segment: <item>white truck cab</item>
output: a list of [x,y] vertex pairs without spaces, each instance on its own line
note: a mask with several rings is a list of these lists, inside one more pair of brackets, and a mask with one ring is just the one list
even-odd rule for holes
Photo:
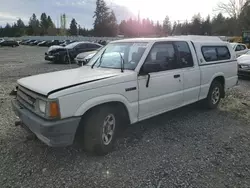
[[17,98],[12,102],[14,110],[25,126],[34,133],[41,140],[49,146],[64,146],[72,144],[75,138],[81,142],[86,150],[100,154],[105,154],[111,151],[115,138],[120,127],[124,124],[130,123],[132,124],[180,107],[202,100],[207,107],[211,109],[216,108],[227,89],[233,87],[238,82],[236,55],[230,44],[214,37],[177,36],[179,37],[126,39],[111,42],[95,54],[93,58],[84,66],[79,68],[31,76],[18,80]]

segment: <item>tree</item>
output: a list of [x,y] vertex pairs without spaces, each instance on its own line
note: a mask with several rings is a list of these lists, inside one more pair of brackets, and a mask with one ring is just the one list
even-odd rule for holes
[[163,29],[165,33],[165,34],[170,35],[171,35],[172,32],[172,28],[171,23],[168,16],[166,16],[163,22]]
[[40,34],[39,21],[34,13],[33,14],[30,19],[29,22],[27,32],[28,35],[36,35]]
[[109,21],[109,25],[108,29],[110,32],[109,36],[112,37],[113,37],[117,36],[118,32],[118,26],[116,17],[114,12],[112,11],[114,10],[112,10],[109,16],[109,20],[107,21]]
[[18,37],[23,36],[25,33],[25,25],[23,21],[19,18],[16,23],[16,30],[15,35]]
[[244,30],[249,30],[250,28],[250,0],[246,1],[246,2],[242,8],[242,10],[239,16],[239,19],[240,25],[243,31]]
[[42,33],[41,34],[43,35],[47,34],[47,30],[49,27],[48,17],[47,17],[46,13],[42,13],[40,17],[40,26],[42,30]]
[[216,17],[213,18],[212,23],[212,34],[215,35],[226,35],[227,32],[227,28],[225,27],[226,23],[225,24],[226,19],[225,18],[222,14],[223,13],[219,13]]
[[202,19],[200,14],[196,14],[198,15],[194,15],[192,19],[192,23],[190,27],[190,32],[193,34],[197,35],[201,35],[203,34],[202,31]]
[[55,28],[55,26],[50,16],[48,16],[47,19],[48,24],[48,28]]
[[219,11],[220,13],[224,13],[228,14],[231,18],[238,18],[238,17],[240,14],[244,5],[246,2],[246,0],[230,0],[226,3],[222,2],[219,2],[217,5],[217,9],[216,7],[215,11]]
[[78,32],[77,27],[77,23],[75,19],[74,18],[71,20],[70,27],[69,31],[70,35],[75,36],[77,35],[77,30]]
[[110,31],[108,27],[110,18],[109,8],[107,6],[104,0],[97,0],[96,3],[96,10],[95,10],[93,18],[95,18],[94,25],[94,31],[96,36],[108,36]]
[[202,34],[207,35],[211,35],[212,31],[211,23],[210,16],[208,15],[205,21],[203,21],[201,26]]

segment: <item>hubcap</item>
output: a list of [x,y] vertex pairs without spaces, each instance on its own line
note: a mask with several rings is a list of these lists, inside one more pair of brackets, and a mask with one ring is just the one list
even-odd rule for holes
[[104,145],[109,145],[112,140],[114,134],[115,126],[115,116],[112,114],[110,114],[104,119],[103,126],[102,138]]
[[220,91],[218,87],[215,87],[212,93],[212,97],[210,98],[212,98],[212,102],[213,104],[217,104],[220,98]]

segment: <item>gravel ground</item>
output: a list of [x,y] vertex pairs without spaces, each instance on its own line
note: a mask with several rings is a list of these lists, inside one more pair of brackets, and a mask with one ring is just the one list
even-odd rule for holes
[[8,94],[15,85],[17,79],[25,76],[70,68],[69,65],[55,65],[44,62],[43,57],[46,48],[22,46],[18,48],[0,48],[1,57],[0,62],[0,187],[49,187],[70,187],[74,188],[81,187],[110,187],[114,188],[129,187],[147,188],[178,187],[194,187],[201,188],[205,187],[222,188],[236,187],[243,188],[250,187],[250,80],[241,80],[240,85],[229,91],[226,98],[222,102],[218,110],[206,111],[198,104],[188,106],[159,116],[128,127],[121,138],[117,142],[115,151],[104,157],[97,157],[86,154],[77,144],[66,148],[51,148],[36,140],[26,140],[27,133],[19,127],[14,127],[14,123],[17,118],[12,111],[10,102],[12,98]]

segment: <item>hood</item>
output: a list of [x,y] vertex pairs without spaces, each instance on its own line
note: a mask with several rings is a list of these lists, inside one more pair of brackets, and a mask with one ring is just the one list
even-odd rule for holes
[[88,52],[85,52],[78,54],[76,58],[79,59],[83,59],[89,55],[92,54],[94,54],[98,51],[92,51]]
[[250,65],[250,55],[245,54],[237,58],[238,63],[241,64],[246,64]]
[[54,46],[49,47],[48,52],[49,52],[56,49],[64,49],[64,47],[62,46],[56,45],[52,45]]
[[97,81],[105,79],[119,75],[121,73],[115,69],[93,69],[92,70],[90,66],[84,66],[84,67],[73,69],[43,74],[28,77],[17,80],[18,84],[30,90],[35,92],[46,96],[51,94],[53,92],[68,88],[70,87]]

